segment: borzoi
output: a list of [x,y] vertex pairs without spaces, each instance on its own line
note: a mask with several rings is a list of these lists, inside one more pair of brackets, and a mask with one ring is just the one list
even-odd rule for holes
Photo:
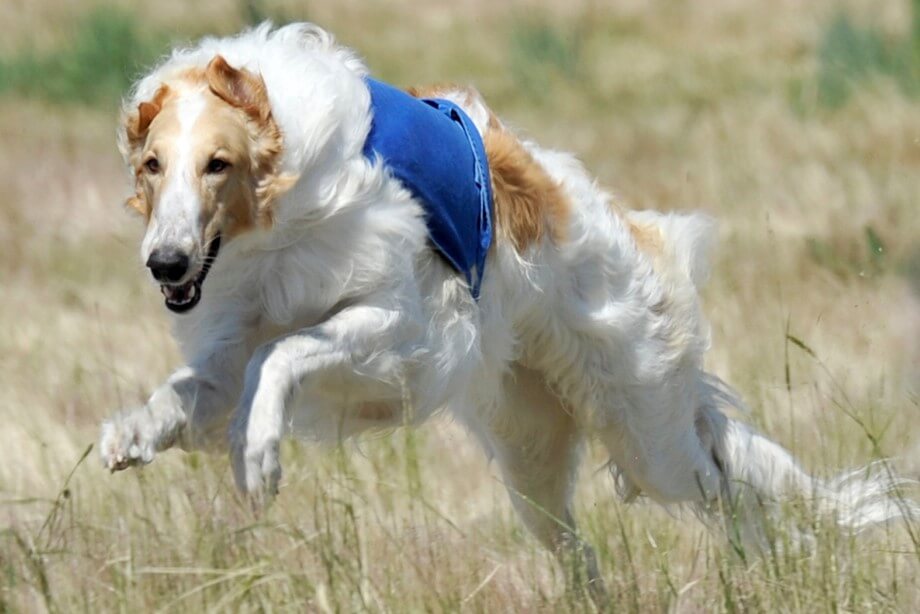
[[337,440],[367,430],[416,423],[443,409],[469,428],[496,463],[522,521],[544,545],[558,552],[577,542],[569,503],[580,449],[588,437],[604,443],[623,496],[645,495],[664,504],[688,504],[714,517],[730,501],[733,517],[754,540],[759,534],[751,503],[768,508],[791,491],[819,501],[844,525],[855,528],[899,516],[905,509],[878,474],[831,482],[812,478],[779,446],[725,412],[738,398],[701,364],[709,339],[698,301],[711,225],[705,216],[631,212],[615,204],[574,157],[518,139],[470,88],[446,86],[401,92],[371,79],[362,61],[315,25],[295,24],[277,29],[265,25],[230,38],[209,38],[174,53],[139,81],[125,103],[118,141],[137,189],[127,203],[147,220],[141,254],[175,316],[176,337],[188,362],[151,395],[145,407],[119,413],[104,423],[99,447],[104,465],[113,471],[153,461],[155,453],[176,445],[186,449],[226,443],[239,489],[259,500],[276,492],[281,474],[278,443],[290,431],[309,438]]

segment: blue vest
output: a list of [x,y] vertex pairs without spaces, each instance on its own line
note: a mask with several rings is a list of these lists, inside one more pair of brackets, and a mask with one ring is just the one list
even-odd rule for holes
[[365,157],[372,161],[379,155],[388,171],[423,205],[430,240],[443,257],[466,278],[474,298],[478,299],[487,254],[492,238],[492,195],[488,164],[483,142],[473,122],[465,112],[454,103],[443,99],[417,99],[400,90],[382,82],[365,78],[371,97],[372,126],[363,150]]

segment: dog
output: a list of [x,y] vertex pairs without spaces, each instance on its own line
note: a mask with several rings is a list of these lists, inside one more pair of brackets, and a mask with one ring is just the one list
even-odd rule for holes
[[[369,430],[416,424],[442,410],[467,427],[495,462],[521,520],[546,547],[558,553],[579,552],[596,587],[601,585],[590,548],[579,540],[570,508],[573,480],[585,440],[594,439],[605,445],[621,496],[690,506],[706,517],[740,525],[745,540],[763,539],[761,516],[790,495],[806,496],[850,530],[916,513],[916,507],[891,494],[901,482],[873,469],[828,482],[807,475],[787,451],[734,416],[743,403],[726,384],[702,368],[709,337],[698,301],[714,224],[704,215],[627,211],[602,190],[574,157],[521,140],[492,112],[475,89],[450,85],[402,92],[372,80],[358,57],[315,24],[293,24],[276,29],[268,23],[231,38],[206,38],[194,47],[177,50],[138,82],[124,104],[117,140],[136,188],[127,203],[147,221],[140,257],[161,286],[186,362],[141,407],[121,412],[103,423],[99,448],[104,466],[113,471],[149,463],[166,448],[228,447],[236,484],[256,503],[275,495],[280,479],[279,443],[289,431],[305,438],[336,441]],[[439,183],[440,197],[400,173],[397,157],[422,166],[420,184]],[[444,139],[413,123],[418,107],[447,135]],[[374,134],[391,128],[397,144],[367,151]],[[440,198],[461,202],[444,221],[435,210]],[[465,163],[438,163],[442,146]],[[382,99],[392,95],[397,112]],[[409,120],[394,118],[408,108]]]

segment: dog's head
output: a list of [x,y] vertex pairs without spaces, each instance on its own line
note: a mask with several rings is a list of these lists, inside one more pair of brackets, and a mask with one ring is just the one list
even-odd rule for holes
[[273,117],[263,78],[247,70],[232,67],[218,55],[203,69],[191,69],[162,84],[152,99],[144,101],[122,114],[121,150],[134,172],[137,190],[127,203],[146,218],[147,228],[142,247],[142,257],[154,278],[160,283],[168,308],[175,312],[187,312],[201,300],[202,283],[221,246],[241,234],[271,224],[273,202],[293,181],[279,173],[282,137]]

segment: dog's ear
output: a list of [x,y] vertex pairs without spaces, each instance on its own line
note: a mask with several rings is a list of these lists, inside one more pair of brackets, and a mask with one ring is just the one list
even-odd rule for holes
[[140,148],[146,138],[150,125],[161,110],[165,99],[169,92],[168,86],[162,85],[157,91],[152,100],[140,102],[136,110],[132,112],[125,113],[122,119],[124,132],[127,139],[127,144],[131,150]]
[[128,198],[124,203],[125,207],[138,213],[148,220],[151,214],[146,196],[141,192],[138,193]]
[[[162,85],[151,100],[140,102],[136,109],[127,109],[122,113],[121,128],[118,132],[118,146],[127,164],[135,170],[139,167],[143,147],[151,124],[162,109],[165,100],[169,92],[168,86]],[[137,211],[147,218],[151,212],[143,192],[138,188],[137,193],[126,201],[126,206]]]
[[151,102],[142,102],[139,104],[135,124],[132,131],[136,137],[145,136],[153,120],[160,111],[162,107],[155,101]]
[[229,65],[221,55],[216,55],[206,67],[206,77],[209,87],[214,94],[229,104],[242,110],[253,119],[262,122],[266,122],[270,116],[271,110],[264,82],[261,77],[245,69],[237,69]]
[[207,83],[213,93],[227,103],[245,112],[256,124],[253,141],[256,145],[251,152],[253,168],[257,179],[255,215],[260,224],[270,225],[273,215],[273,203],[296,183],[298,177],[282,173],[279,167],[282,145],[281,133],[273,119],[266,86],[261,76],[244,69],[231,67],[220,54],[211,60],[205,71]]

